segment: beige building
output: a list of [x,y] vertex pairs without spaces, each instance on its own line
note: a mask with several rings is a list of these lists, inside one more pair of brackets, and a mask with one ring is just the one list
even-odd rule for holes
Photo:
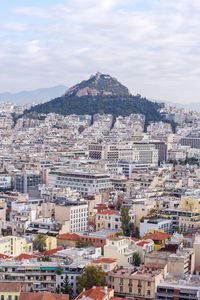
[[21,291],[21,285],[17,283],[12,282],[14,283],[1,282],[0,285],[0,299],[3,300],[19,300],[19,298]]
[[154,200],[149,200],[144,199],[136,201],[135,201],[133,205],[131,206],[131,210],[134,212],[135,216],[135,224],[138,228],[140,226],[140,222],[141,218],[145,217],[150,214],[151,211],[155,209],[156,209],[156,201]]
[[200,265],[200,235],[196,235],[198,236],[195,236],[194,244],[193,245],[195,256],[195,270],[199,269]]
[[2,201],[0,198],[0,220],[6,220],[6,210],[7,206],[6,202],[2,199]]
[[88,204],[85,202],[71,202],[66,205],[67,206],[62,206],[56,205],[55,208],[55,220],[57,221],[64,222],[68,222],[69,230],[70,234],[72,232],[83,232],[87,230],[88,228]]
[[108,273],[107,278],[107,285],[115,290],[115,295],[121,297],[128,297],[136,299],[140,298],[141,299],[155,299],[155,292],[157,285],[163,281],[165,270],[161,268],[150,268],[143,266],[138,269],[132,268],[125,268],[116,270]]
[[3,254],[10,256],[17,256],[21,254],[21,253],[32,252],[32,243],[27,242],[26,238],[13,236],[8,236],[4,237],[1,237],[0,240],[0,252]]
[[168,251],[160,251],[149,253],[145,255],[145,265],[154,265],[167,266],[167,272],[172,273],[173,273],[194,274],[194,269],[195,257],[193,249],[187,248],[182,248],[184,249],[179,249],[174,253],[172,253]]
[[117,259],[107,258],[98,258],[100,259],[93,260],[91,264],[96,267],[101,267],[104,272],[106,273],[115,269],[116,269],[117,265]]
[[107,239],[106,244],[104,247],[104,257],[108,258],[112,258],[117,259],[117,265],[125,267],[130,266],[130,265],[133,261],[133,254],[137,251],[133,248],[132,243],[129,239],[125,238],[119,238],[115,237],[117,238],[111,238]]

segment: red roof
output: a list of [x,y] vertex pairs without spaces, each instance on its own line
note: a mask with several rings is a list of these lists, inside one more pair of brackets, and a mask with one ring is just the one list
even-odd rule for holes
[[[88,297],[95,300],[103,300],[106,295],[106,293],[103,287],[93,287],[93,288],[83,291],[78,295],[76,299],[81,299],[85,297]],[[108,289],[108,291],[110,291],[113,289]]]
[[5,259],[12,258],[10,256],[3,254],[0,253],[0,259]]
[[61,246],[58,247],[53,249],[48,250],[43,254],[46,256],[50,256],[58,252],[59,251],[63,250],[64,248]]
[[101,259],[94,260],[93,263],[98,263],[96,264],[101,263],[105,263],[109,264],[113,263],[117,261],[116,259],[106,258],[99,258]]
[[144,241],[140,241],[136,243],[136,245],[142,247],[150,242]]
[[147,239],[151,239],[156,241],[160,241],[168,239],[171,237],[169,234],[162,232],[156,232],[152,233],[149,233],[147,234],[142,238]]
[[37,257],[35,255],[31,255],[26,253],[22,253],[18,256],[14,258],[17,260],[21,260],[19,261],[23,260],[27,260],[32,259]]
[[74,233],[64,233],[59,235],[58,234],[57,239],[66,240],[76,241],[80,239],[80,236],[78,234]]
[[104,210],[99,212],[96,214],[109,215],[119,215],[119,211],[109,210]]
[[19,300],[69,300],[69,295],[59,294],[61,295],[55,294],[54,294],[47,292],[40,292],[36,293],[30,292],[22,292],[20,295]]

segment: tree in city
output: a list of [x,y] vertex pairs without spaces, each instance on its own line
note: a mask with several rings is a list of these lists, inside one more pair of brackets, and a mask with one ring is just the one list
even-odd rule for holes
[[132,231],[133,231],[134,227],[133,223],[131,223],[131,217],[129,215],[129,209],[125,207],[122,207],[121,210],[121,219],[122,229],[124,236],[130,236]]
[[63,283],[63,284],[60,290],[61,290],[61,293],[66,294],[68,294],[71,298],[72,292],[72,288],[70,284],[69,285],[69,280],[68,275],[66,275],[64,280]]
[[76,248],[83,248],[91,246],[91,243],[88,241],[83,241],[79,239],[76,243]]
[[133,254],[133,265],[136,266],[140,266],[141,262],[141,259],[138,253],[137,252]]
[[34,240],[33,242],[34,250],[38,250],[39,252],[43,253],[45,252],[47,247],[46,244],[46,239],[45,235],[39,234],[38,234]]
[[85,289],[89,289],[93,287],[94,286],[104,286],[105,278],[105,274],[102,269],[101,267],[90,266],[86,266],[82,274],[78,279],[78,290],[79,294],[85,287]]
[[86,128],[82,125],[80,125],[78,129],[79,134],[81,134],[85,129]]
[[140,238],[140,234],[139,227],[136,226],[134,230],[134,237],[136,238]]

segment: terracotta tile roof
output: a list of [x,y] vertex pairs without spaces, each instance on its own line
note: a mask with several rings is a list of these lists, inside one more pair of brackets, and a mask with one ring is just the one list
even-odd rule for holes
[[144,241],[140,241],[136,243],[136,245],[142,247],[150,242]]
[[0,293],[3,292],[13,292],[20,293],[21,289],[21,285],[17,283],[9,283],[1,282],[0,285]]
[[61,295],[56,294],[52,294],[47,292],[41,292],[37,293],[27,292],[22,292],[20,295],[19,300],[69,300],[69,296],[67,295],[59,294]]
[[31,259],[36,258],[36,255],[33,255],[25,253],[21,253],[19,256],[15,257],[15,259],[20,261],[23,260],[27,260]]
[[[106,293],[103,287],[93,287],[93,288],[83,291],[78,295],[76,299],[81,299],[87,297],[88,297],[94,300],[103,300],[106,295]],[[108,292],[112,290],[110,289],[108,289]]]
[[119,215],[120,214],[119,211],[109,210],[104,210],[99,212],[96,214],[107,215]]
[[59,247],[45,251],[44,255],[46,256],[50,256],[58,252],[59,251],[63,250],[64,248],[61,246],[59,246]]
[[0,253],[0,259],[5,259],[12,258],[10,256],[3,254]]
[[169,234],[162,232],[156,232],[152,233],[149,233],[147,234],[142,238],[146,239],[150,239],[158,241],[160,241],[168,239],[171,237]]
[[59,235],[58,234],[57,239],[65,240],[69,240],[76,241],[80,239],[80,236],[78,234],[74,233],[64,233]]
[[117,259],[105,258],[101,258],[99,259],[93,260],[93,263],[98,263],[96,264],[101,263],[105,263],[109,264],[113,263],[117,261]]

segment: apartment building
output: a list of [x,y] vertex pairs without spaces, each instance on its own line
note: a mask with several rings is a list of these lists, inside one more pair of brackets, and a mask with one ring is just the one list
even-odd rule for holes
[[123,268],[109,272],[106,278],[106,280],[108,287],[113,288],[117,297],[124,297],[138,299],[155,299],[155,291],[159,283],[163,282],[164,274],[164,269],[160,268],[156,268],[143,266],[138,269],[133,268]]
[[1,271],[0,274],[0,283],[13,283],[21,285],[23,291],[32,291],[36,292],[43,291],[55,292],[56,288],[56,272],[59,268],[58,264],[53,262],[35,262],[27,260],[21,261],[4,261],[0,262]]
[[8,283],[0,282],[0,299],[3,300],[20,300],[20,298],[19,298],[21,294],[22,289],[20,284],[16,283]]
[[5,255],[12,256],[16,256],[22,253],[27,252],[32,252],[32,243],[28,242],[26,238],[23,237],[11,236],[0,237],[0,252]]
[[183,198],[182,196],[180,203],[178,207],[174,209],[170,209],[170,208],[164,210],[164,213],[169,216],[172,220],[173,228],[176,230],[178,227],[181,232],[193,232],[199,228],[200,226],[200,204],[199,199],[198,197],[188,196],[184,196]]
[[0,173],[0,190],[4,190],[11,189],[11,183],[12,185],[11,180],[11,176],[8,174],[4,173]]
[[132,262],[133,264],[133,254],[137,252],[136,251],[132,246],[132,242],[128,238],[124,238],[116,237],[115,238],[111,238],[107,239],[106,244],[104,247],[104,257],[107,258],[113,258],[117,259],[117,263],[119,267],[120,266],[126,267],[131,265]]
[[158,300],[164,299],[175,300],[190,299],[195,300],[199,300],[200,298],[200,277],[196,275],[190,276],[192,275],[187,275],[179,273],[174,273],[176,274],[171,274],[166,277],[164,281],[158,284],[156,290],[156,294],[155,299]]
[[145,219],[140,222],[140,236],[143,236],[150,231],[162,231],[170,234],[172,231],[172,220],[170,219],[153,218],[151,219]]
[[195,148],[200,149],[200,138],[199,136],[191,135],[193,134],[186,136],[181,138],[180,143],[182,144],[180,145],[186,146],[190,146],[191,148]]
[[34,170],[25,170],[20,172],[19,172],[14,175],[13,185],[15,190],[22,193],[28,193],[29,187],[33,187],[43,183],[43,175],[40,171]]
[[121,224],[120,213],[119,211],[109,210],[104,210],[97,212],[97,213],[95,217],[96,229],[98,230],[105,229],[116,230],[120,231],[121,229]]
[[95,159],[104,159],[111,162],[112,161],[116,161],[120,160],[124,161],[135,162],[143,163],[158,164],[158,150],[154,144],[152,144],[145,142],[127,142],[129,143],[119,144],[90,144],[89,147],[89,157]]
[[167,266],[167,272],[172,273],[192,274],[194,273],[195,263],[195,257],[194,250],[190,248],[179,248],[174,252],[164,251],[166,250],[160,251],[156,251],[151,253],[147,253],[145,256],[145,264],[148,265],[158,265]]
[[88,172],[76,170],[67,170],[65,171],[55,172],[51,172],[49,175],[49,184],[52,184],[53,186],[60,187],[69,187],[74,190],[78,191],[81,195],[91,195],[97,193],[101,193],[105,191],[110,190],[112,187],[110,176],[107,174],[91,172]]
[[54,217],[56,221],[63,222],[67,222],[68,224],[68,232],[72,233],[75,232],[84,232],[88,230],[88,205],[86,202],[76,201],[78,202],[72,201],[65,201],[65,204],[61,206],[62,205],[56,205],[55,208],[55,215]]

